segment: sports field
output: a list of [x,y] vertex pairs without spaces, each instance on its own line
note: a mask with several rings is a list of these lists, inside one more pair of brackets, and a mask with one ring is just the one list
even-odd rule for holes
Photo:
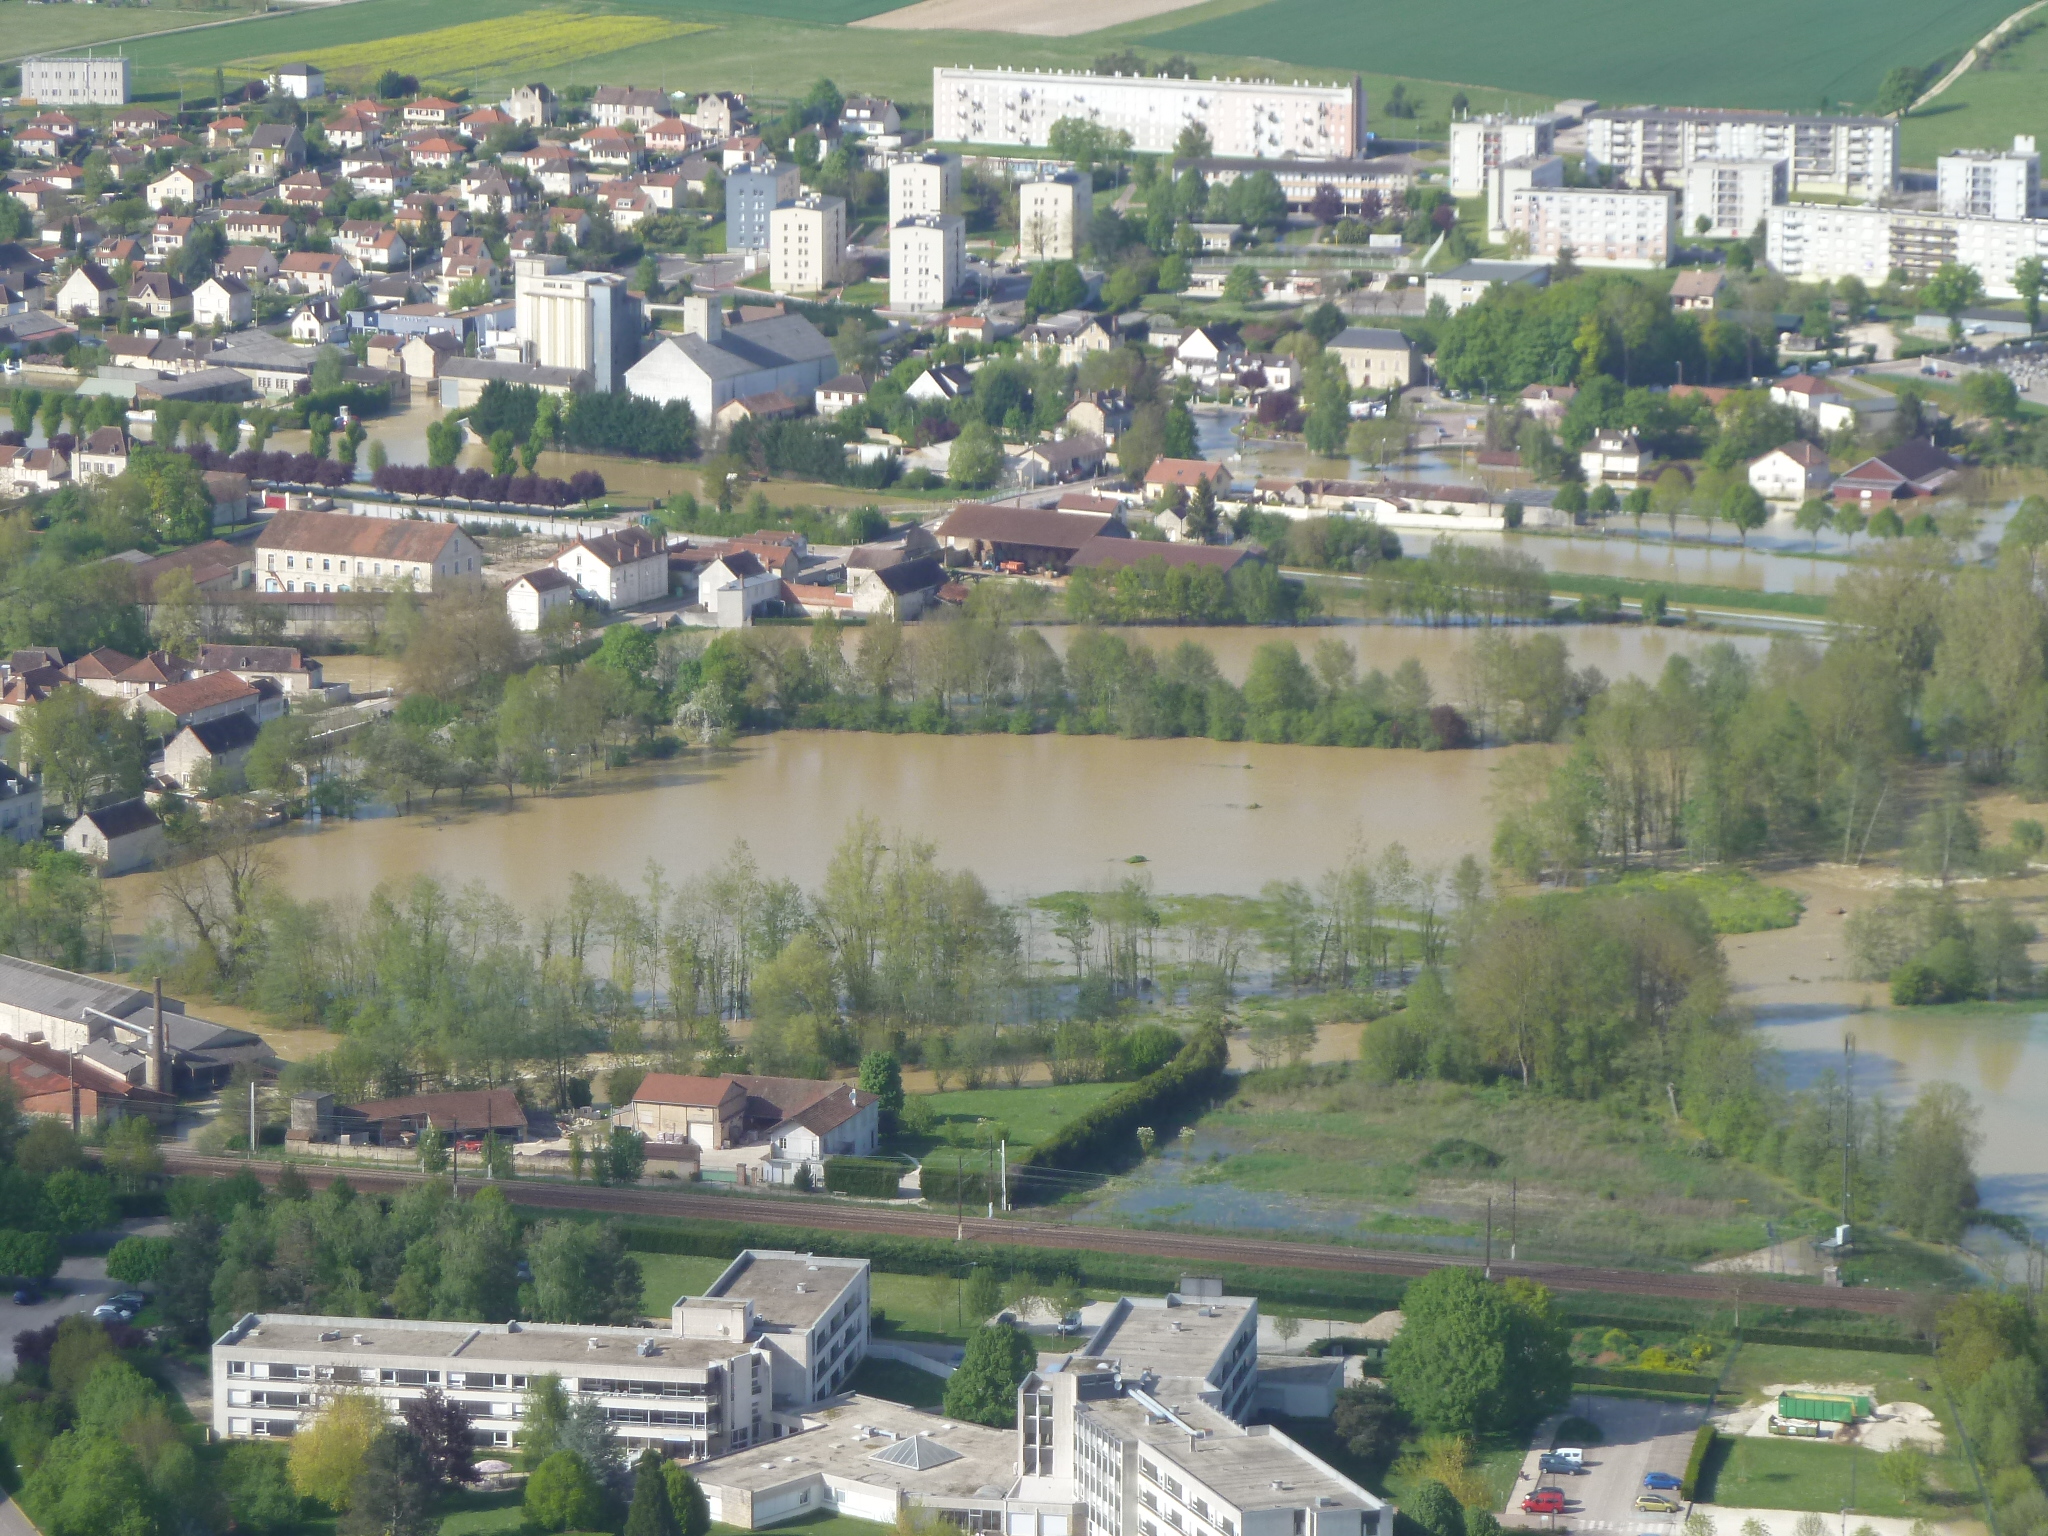
[[1868,0],[1849,11],[1825,0],[1726,0],[1711,7],[1665,0],[1647,6],[1627,0],[1560,0],[1536,9],[1515,0],[1440,0],[1425,6],[1406,0],[1273,0],[1259,7],[1148,33],[1151,45],[1214,54],[1259,54],[1305,65],[1370,68],[1423,78],[1467,80],[1564,97],[1594,97],[1605,103],[1666,103],[1812,109],[1823,103],[1869,103],[1889,68],[1952,60],[2016,7],[2015,0]]

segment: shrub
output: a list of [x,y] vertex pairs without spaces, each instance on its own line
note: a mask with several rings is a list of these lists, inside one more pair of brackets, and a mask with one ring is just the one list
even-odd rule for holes
[[1689,1502],[1694,1499],[1697,1487],[1707,1459],[1711,1452],[1717,1433],[1715,1426],[1710,1423],[1700,1426],[1686,1464],[1681,1489],[1681,1498]]
[[904,1166],[891,1160],[853,1157],[832,1157],[825,1161],[825,1189],[829,1192],[876,1198],[894,1198],[897,1194]]
[[170,1237],[127,1236],[118,1241],[108,1255],[107,1271],[110,1278],[128,1284],[152,1283],[160,1279],[171,1258],[174,1242]]

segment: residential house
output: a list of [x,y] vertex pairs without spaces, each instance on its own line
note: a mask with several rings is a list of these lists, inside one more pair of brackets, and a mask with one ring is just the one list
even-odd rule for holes
[[765,566],[759,556],[751,550],[728,548],[696,571],[696,605],[716,615],[721,627],[742,627],[769,604],[780,601],[782,578]]
[[600,125],[586,130],[573,141],[573,149],[596,165],[633,166],[639,163],[644,153],[637,139],[621,127]]
[[218,179],[209,171],[197,165],[176,166],[146,187],[146,202],[151,211],[159,211],[172,206],[200,207],[213,200]]
[[16,493],[53,490],[71,475],[68,456],[58,449],[0,445],[0,485]]
[[862,95],[845,98],[839,118],[839,125],[843,134],[851,136],[872,137],[900,134],[902,126],[900,112],[891,99]]
[[458,103],[440,98],[424,97],[407,104],[403,110],[403,120],[408,127],[448,127],[457,122],[468,110]]
[[1520,396],[1521,409],[1533,419],[1555,429],[1562,419],[1577,391],[1576,386],[1564,385],[1533,384],[1525,387]]
[[239,245],[230,247],[215,267],[220,275],[236,277],[253,289],[268,287],[280,273],[280,262],[275,252],[261,245]]
[[482,564],[480,548],[455,524],[318,512],[285,511],[275,514],[255,541],[256,585],[263,591],[316,591],[387,590],[403,586],[425,593],[476,579]]
[[1175,376],[1213,382],[1234,358],[1242,355],[1244,348],[1236,338],[1207,327],[1197,327],[1181,338],[1175,348],[1172,369]]
[[1131,407],[1121,391],[1098,391],[1079,394],[1064,418],[1067,426],[1110,442],[1130,427],[1132,416]]
[[1197,485],[1206,480],[1218,496],[1227,493],[1232,482],[1229,468],[1221,463],[1199,459],[1189,460],[1162,457],[1153,461],[1146,471],[1143,483],[1149,496],[1154,499],[1163,499],[1179,494],[1190,494]]
[[306,63],[296,63],[281,67],[271,76],[271,85],[275,89],[298,100],[317,100],[326,96],[324,74],[319,67]]
[[677,399],[688,401],[698,421],[709,423],[730,400],[777,391],[799,402],[811,402],[819,386],[839,371],[831,344],[808,319],[794,314],[727,327],[717,299],[693,296],[684,300],[685,331],[666,333],[626,373],[627,389],[634,395],[664,403]]
[[1581,471],[1587,481],[1595,483],[1605,480],[1639,481],[1645,478],[1654,460],[1654,454],[1644,448],[1633,430],[1598,428],[1580,454]]
[[487,138],[499,129],[517,126],[514,120],[505,112],[495,107],[485,106],[467,114],[456,126],[463,138],[473,143]]
[[443,244],[437,285],[442,302],[447,302],[449,294],[456,286],[473,281],[481,281],[489,292],[496,293],[499,286],[499,270],[482,237],[462,236],[448,240]]
[[270,682],[284,695],[319,693],[324,687],[322,663],[316,658],[306,657],[297,647],[221,644],[202,644],[196,666],[203,672],[230,672],[249,683]]
[[1549,285],[1550,267],[1548,262],[1468,261],[1446,271],[1429,275],[1425,281],[1425,292],[1430,303],[1441,298],[1450,313],[1455,314],[1477,302],[1496,286],[1513,285],[1541,288]]
[[1684,268],[1676,275],[1670,293],[1671,308],[1681,311],[1711,311],[1716,308],[1720,291],[1724,284],[1724,275],[1719,268],[1707,267]]
[[972,376],[965,367],[957,364],[939,364],[929,367],[906,387],[904,393],[907,398],[924,402],[945,403],[972,393]]
[[297,207],[320,208],[332,193],[334,183],[317,171],[305,170],[281,180],[274,193],[279,200]]
[[252,178],[281,178],[301,168],[305,162],[305,143],[297,127],[290,124],[266,123],[255,128],[248,137],[244,146],[247,158],[247,172]]
[[749,118],[744,95],[735,92],[717,91],[700,95],[688,120],[704,131],[707,136],[715,138],[729,137]]
[[113,134],[125,138],[147,138],[170,130],[175,126],[171,118],[157,109],[144,106],[131,106],[124,108],[108,120],[108,128]]
[[852,612],[885,615],[906,621],[919,617],[936,599],[937,590],[947,581],[946,569],[940,559],[929,556],[900,561],[880,568],[850,568],[847,577]]
[[1750,485],[1767,500],[1798,501],[1826,492],[1832,479],[1827,452],[1811,443],[1795,439],[1761,456],[1750,463],[1747,474]]
[[237,115],[230,115],[213,120],[208,124],[205,137],[207,148],[217,151],[231,149],[248,132],[249,126],[247,120]]
[[503,103],[503,109],[514,122],[537,129],[552,124],[556,119],[557,103],[555,93],[544,83],[536,82],[516,87]]
[[297,230],[290,216],[256,211],[238,211],[227,214],[222,221],[223,235],[233,245],[281,245],[290,241]]
[[358,165],[352,170],[345,171],[345,178],[359,195],[389,201],[397,197],[411,185],[410,176],[402,167],[381,160]]
[[345,255],[333,252],[291,252],[279,265],[278,279],[294,292],[336,296],[357,279],[358,272]]
[[820,416],[830,417],[867,401],[869,386],[867,380],[858,374],[839,374],[818,387],[814,400],[815,409]]
[[141,313],[156,319],[173,319],[181,315],[190,315],[192,308],[192,292],[166,272],[139,271],[131,279],[127,303]]
[[936,532],[943,548],[975,565],[1012,568],[1016,570],[1044,569],[1063,573],[1078,550],[1097,537],[1128,538],[1128,531],[1116,515],[1107,513],[1078,513],[966,503],[956,507]]
[[603,608],[620,608],[668,596],[668,563],[666,534],[630,527],[593,538],[578,539],[552,561],[553,566],[571,579],[581,597]]
[[734,426],[741,421],[771,421],[789,419],[801,414],[802,407],[798,401],[779,391],[769,391],[758,395],[738,397],[727,402],[714,416],[712,424],[714,439],[722,441]]
[[182,249],[195,227],[195,219],[185,216],[161,216],[153,222],[150,238],[151,258],[160,260],[175,251]]
[[322,130],[329,146],[336,151],[353,151],[367,149],[378,143],[382,136],[378,125],[353,113],[344,113],[326,122]]
[[1876,504],[1935,493],[1959,473],[1958,462],[1923,437],[1911,439],[1886,452],[1866,459],[1833,479],[1832,492],[1837,500]]
[[566,572],[555,566],[546,566],[514,579],[506,588],[506,607],[513,627],[523,633],[536,633],[550,612],[571,607],[577,599],[576,583]]
[[283,712],[277,691],[246,682],[227,671],[192,677],[136,695],[137,710],[150,732],[167,738],[186,725],[211,721],[238,714],[252,714],[260,719]]
[[460,187],[469,213],[480,215],[498,214],[508,216],[524,209],[529,202],[523,183],[515,185],[497,167],[489,167],[465,175]]
[[665,118],[648,126],[643,133],[643,140],[649,152],[660,155],[681,155],[695,148],[705,135],[694,125],[678,118]]
[[243,773],[250,750],[257,740],[260,727],[253,714],[242,713],[184,726],[165,746],[163,761],[165,774],[191,792],[211,787],[231,791],[244,785]]
[[615,128],[627,126],[637,129],[651,127],[669,114],[668,98],[660,90],[622,86],[604,86],[595,91],[590,103],[592,118],[597,124]]
[[209,278],[191,293],[191,302],[194,325],[235,329],[250,324],[254,316],[254,298],[247,284],[232,276],[217,276]]
[[349,221],[342,224],[332,240],[333,247],[349,259],[359,271],[389,271],[407,264],[409,249],[403,237],[394,228],[371,221]]
[[59,287],[54,308],[57,315],[69,317],[83,315],[95,318],[106,318],[114,312],[118,301],[118,292],[113,277],[96,261],[87,261],[79,265]]
[[[162,858],[167,843],[162,821],[143,799],[137,798],[84,812],[66,831],[62,842],[67,851],[79,854],[94,862],[103,876],[119,875],[150,866]],[[11,1044],[6,1048],[20,1050],[19,1044]]]
[[44,797],[40,775],[24,774],[10,766],[0,762],[0,835],[17,843],[32,843],[40,840],[43,828]]
[[64,152],[67,142],[50,129],[39,127],[30,127],[13,134],[12,143],[17,155],[46,160],[54,160]]
[[1352,389],[1386,392],[1403,389],[1416,382],[1421,366],[1419,348],[1401,332],[1389,329],[1346,327],[1332,338],[1325,349],[1340,360]]
[[614,1110],[613,1124],[632,1127],[646,1142],[671,1145],[689,1143],[701,1151],[717,1152],[758,1144],[772,1148],[814,1110],[825,1111],[810,1128],[812,1135],[830,1138],[823,1144],[803,1148],[807,1155],[870,1156],[879,1145],[879,1101],[846,1082],[731,1074],[713,1078],[650,1072],[640,1083],[629,1103]]
[[1830,379],[1800,373],[1773,382],[1770,387],[1770,397],[1773,403],[1786,406],[1805,415],[1817,417],[1822,408],[1829,405],[1840,406],[1843,402],[1842,392]]
[[75,446],[73,463],[74,472],[80,481],[115,477],[126,471],[129,455],[128,441],[121,427],[106,426],[93,429]]
[[298,307],[292,313],[290,334],[293,341],[303,345],[318,345],[344,339],[347,331],[346,320],[334,298],[324,295]]
[[1102,473],[1109,451],[1108,445],[1099,437],[1083,433],[1052,440],[1040,441],[1027,447],[1019,457],[1020,465],[1030,484],[1062,483],[1096,477]]
[[463,161],[468,155],[468,147],[456,139],[436,135],[411,146],[410,157],[414,165],[440,169],[447,169]]

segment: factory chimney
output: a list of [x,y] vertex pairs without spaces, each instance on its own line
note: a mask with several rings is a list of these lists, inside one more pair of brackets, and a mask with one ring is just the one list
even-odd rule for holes
[[148,1088],[161,1091],[164,1087],[164,1021],[161,976],[154,978],[154,1017],[148,1045],[145,1082]]

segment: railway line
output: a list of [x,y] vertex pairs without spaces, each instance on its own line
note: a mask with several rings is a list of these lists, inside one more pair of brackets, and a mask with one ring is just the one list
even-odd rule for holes
[[[781,1195],[742,1196],[522,1180],[503,1189],[516,1203],[530,1208],[590,1211],[620,1216],[777,1224],[833,1231],[1003,1245],[1147,1255],[1195,1264],[1229,1264],[1414,1277],[1442,1267],[1473,1262],[1459,1256],[1375,1250],[1340,1245],[1052,1223],[1015,1217],[954,1219],[937,1212],[900,1210]],[[1642,1295],[1720,1305],[1735,1302],[1883,1315],[1901,1311],[1910,1293],[1883,1290],[1835,1289],[1761,1277],[1648,1272],[1579,1264],[1494,1261],[1493,1274],[1529,1278],[1558,1291]],[[296,1164],[308,1183],[322,1188],[339,1174],[366,1192],[396,1190],[437,1178],[417,1171]],[[222,1178],[248,1167],[264,1182],[274,1182],[283,1164],[166,1150],[169,1171]]]

